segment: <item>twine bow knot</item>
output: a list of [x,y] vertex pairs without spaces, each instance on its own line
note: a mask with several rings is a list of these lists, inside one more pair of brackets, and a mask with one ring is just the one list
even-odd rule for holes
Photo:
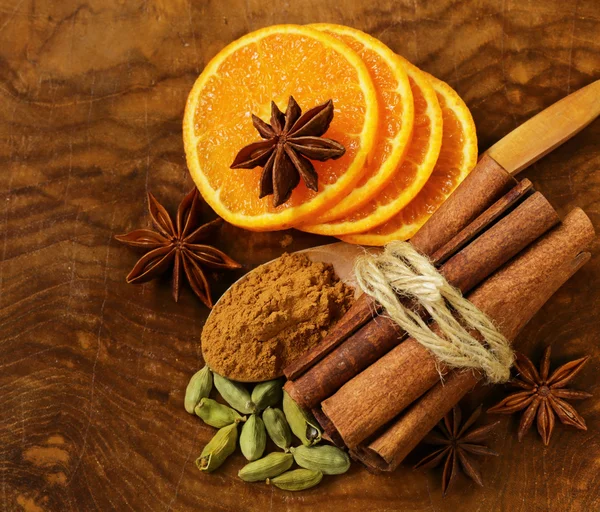
[[[501,334],[488,317],[463,296],[459,290],[451,286],[426,257],[416,251],[410,243],[397,241],[387,245],[383,253],[377,256],[365,255],[358,258],[355,265],[357,281],[362,290],[380,303],[392,319],[408,334],[428,349],[442,362],[449,367],[474,369],[483,372],[491,383],[506,382],[510,377],[510,370],[515,356],[507,339]],[[416,311],[406,307],[403,303],[404,298],[410,299],[423,307],[439,328],[434,332]],[[479,332],[484,342],[474,336],[472,332]]]

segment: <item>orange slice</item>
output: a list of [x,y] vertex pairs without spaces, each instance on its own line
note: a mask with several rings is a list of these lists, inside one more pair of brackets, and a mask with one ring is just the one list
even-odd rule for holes
[[404,59],[400,57],[407,71],[413,95],[415,112],[412,138],[405,157],[393,174],[391,181],[377,194],[361,207],[338,219],[322,224],[302,226],[299,229],[313,233],[336,236],[363,232],[383,223],[394,216],[416,196],[431,175],[440,151],[443,128],[442,115],[435,91],[424,73]]
[[385,224],[365,233],[339,237],[345,241],[357,244],[380,246],[394,240],[405,240],[412,237],[471,171],[477,162],[477,141],[475,125],[470,112],[464,102],[448,84],[428,75],[428,77],[436,91],[442,109],[444,130],[439,158],[430,179],[411,203]]
[[320,215],[313,223],[318,224],[326,222],[344,215],[364,204],[388,183],[405,156],[413,129],[414,112],[413,97],[407,74],[401,58],[380,41],[361,31],[345,26],[324,23],[308,25],[325,32],[339,39],[352,48],[362,59],[366,65],[376,90],[378,102],[380,106],[377,138],[374,147],[369,155],[361,177],[354,189],[339,202]]
[[[227,46],[212,59],[197,80],[188,98],[183,123],[184,146],[191,175],[204,198],[218,214],[230,223],[252,230],[269,230],[284,229],[315,215],[336,202],[352,188],[360,177],[367,156],[374,144],[378,113],[377,97],[366,66],[355,52],[336,38],[312,28],[293,25],[280,25],[266,28],[250,33]],[[231,170],[230,166],[237,152],[244,146],[260,139],[251,122],[251,113],[268,120],[272,99],[283,110],[292,94],[304,111],[332,99],[335,107],[334,118],[325,136],[343,144],[346,149],[344,156],[336,160],[314,163],[319,179],[318,192],[309,191],[303,182],[294,190],[289,200],[277,208],[272,207],[272,196],[259,199],[259,182],[262,168]]]

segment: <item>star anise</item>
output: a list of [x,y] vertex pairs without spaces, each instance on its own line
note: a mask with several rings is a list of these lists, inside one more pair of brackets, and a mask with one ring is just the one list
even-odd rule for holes
[[482,426],[475,429],[469,430],[481,414],[482,406],[478,407],[461,427],[461,409],[456,405],[444,418],[433,431],[428,434],[423,441],[427,444],[436,445],[441,447],[420,461],[414,468],[430,469],[437,466],[445,459],[442,480],[442,489],[444,496],[460,472],[459,463],[466,475],[479,485],[483,486],[481,474],[471,455],[491,455],[498,456],[498,454],[480,443],[487,439],[492,431],[497,427],[500,422]]
[[321,137],[327,130],[333,118],[334,108],[332,100],[309,110],[302,115],[302,111],[292,96],[290,96],[285,114],[280,111],[275,102],[271,102],[271,124],[266,123],[253,114],[252,119],[253,124],[264,141],[249,144],[240,150],[231,165],[232,169],[263,167],[260,183],[260,198],[273,194],[274,208],[288,200],[293,190],[299,183],[301,175],[308,189],[318,191],[318,176],[310,159],[324,161],[341,157],[345,152],[344,146],[333,140]]
[[549,378],[551,346],[548,346],[544,352],[539,373],[529,359],[521,353],[516,354],[515,367],[519,373],[519,377],[514,379],[511,383],[524,390],[510,395],[488,410],[489,413],[509,414],[526,409],[521,420],[518,431],[518,440],[521,441],[524,435],[528,431],[537,415],[537,428],[545,445],[549,444],[550,438],[555,425],[555,414],[563,424],[570,425],[581,430],[587,430],[585,421],[565,399],[575,400],[588,398],[593,396],[586,392],[568,389],[564,388],[583,367],[589,356],[572,361],[556,369]]
[[197,190],[195,187],[182,201],[178,209],[175,224],[166,210],[151,193],[148,193],[149,213],[158,232],[147,229],[139,229],[124,235],[115,235],[117,240],[133,247],[149,250],[136,264],[126,278],[127,283],[142,283],[156,278],[173,265],[172,293],[175,301],[179,299],[182,267],[192,289],[204,304],[210,308],[213,306],[209,285],[202,267],[214,269],[238,269],[241,265],[219,250],[211,246],[202,244],[222,222],[221,218],[199,226],[198,221],[200,203]]

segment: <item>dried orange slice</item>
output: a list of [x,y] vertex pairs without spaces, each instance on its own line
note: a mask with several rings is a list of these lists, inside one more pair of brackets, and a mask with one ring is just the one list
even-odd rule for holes
[[442,114],[435,91],[424,73],[404,59],[398,56],[402,60],[408,75],[413,95],[415,112],[412,138],[405,157],[393,174],[391,180],[384,188],[361,207],[338,219],[325,223],[299,227],[301,230],[319,234],[336,236],[363,232],[383,223],[394,216],[416,196],[430,177],[440,152],[443,128]]
[[[367,156],[374,144],[378,113],[377,97],[367,69],[361,58],[349,47],[334,37],[312,28],[294,25],[280,25],[266,28],[250,33],[227,46],[212,59],[197,80],[188,98],[184,116],[183,131],[187,163],[194,181],[204,198],[218,214],[230,223],[252,230],[269,230],[284,229],[303,221],[334,204],[352,188],[360,177]],[[294,96],[302,109],[307,110],[332,99],[335,107],[334,118],[325,136],[343,144],[347,150],[340,159],[314,163],[318,176],[318,192],[309,191],[302,182],[283,205],[274,208],[270,196],[259,199],[259,184],[262,168],[231,170],[230,166],[237,152],[244,146],[259,139],[251,121],[251,113],[268,120],[271,100],[284,109],[290,95]]]
[[477,162],[477,141],[475,125],[470,112],[465,103],[448,84],[428,75],[428,77],[436,92],[442,109],[444,126],[441,151],[432,175],[424,187],[411,203],[390,220],[384,224],[364,233],[340,237],[344,241],[357,244],[380,246],[394,240],[405,240],[412,237],[471,171]]
[[366,65],[374,84],[380,106],[377,138],[374,146],[368,157],[360,179],[351,192],[335,205],[329,208],[311,223],[320,224],[338,218],[363,205],[386,185],[390,180],[406,154],[413,128],[414,114],[413,96],[407,74],[402,59],[382,42],[359,30],[340,25],[322,23],[308,25],[325,32],[339,39],[352,48],[362,59]]

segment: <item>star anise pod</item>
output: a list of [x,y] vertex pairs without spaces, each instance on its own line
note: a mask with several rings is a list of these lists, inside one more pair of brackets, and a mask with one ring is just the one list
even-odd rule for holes
[[182,272],[182,267],[192,289],[204,304],[210,308],[213,306],[209,285],[202,267],[214,269],[238,269],[241,265],[221,251],[209,245],[203,244],[214,230],[223,222],[220,218],[203,225],[198,225],[199,208],[200,204],[197,188],[194,188],[182,201],[178,209],[175,224],[166,210],[151,193],[148,193],[148,203],[150,215],[157,230],[141,229],[133,231],[125,235],[115,235],[116,239],[132,247],[149,250],[136,264],[126,278],[127,283],[141,283],[154,279],[173,266],[173,276],[172,289],[174,300],[178,302]]
[[521,420],[518,431],[518,438],[520,442],[537,417],[537,429],[547,447],[555,424],[555,414],[566,425],[570,425],[581,430],[587,430],[585,421],[565,399],[575,400],[588,398],[593,396],[586,392],[568,389],[564,388],[583,367],[590,356],[572,361],[563,365],[557,369],[549,376],[551,347],[549,345],[544,352],[539,373],[529,358],[520,353],[516,354],[515,367],[519,373],[519,377],[513,380],[512,384],[524,390],[510,395],[488,410],[489,413],[509,414],[526,409]]
[[300,108],[292,96],[290,96],[285,114],[280,111],[275,102],[271,102],[271,124],[266,123],[253,114],[252,123],[264,140],[247,145],[239,151],[231,165],[232,169],[263,167],[260,183],[260,198],[273,194],[274,208],[288,200],[293,190],[299,183],[301,175],[308,189],[318,191],[318,176],[310,159],[324,161],[341,157],[345,152],[344,146],[334,140],[321,137],[327,130],[333,118],[334,108],[332,100],[311,109],[303,114]]
[[424,438],[423,443],[440,446],[441,447],[420,461],[414,468],[430,469],[437,466],[445,460],[442,479],[442,491],[445,496],[460,471],[459,464],[465,474],[479,485],[483,486],[482,478],[476,463],[473,459],[472,455],[491,455],[498,456],[498,454],[482,444],[489,436],[492,431],[498,426],[499,422],[471,429],[472,426],[481,414],[482,406],[479,406],[461,427],[461,410],[459,406],[455,406],[444,418],[433,431]]

